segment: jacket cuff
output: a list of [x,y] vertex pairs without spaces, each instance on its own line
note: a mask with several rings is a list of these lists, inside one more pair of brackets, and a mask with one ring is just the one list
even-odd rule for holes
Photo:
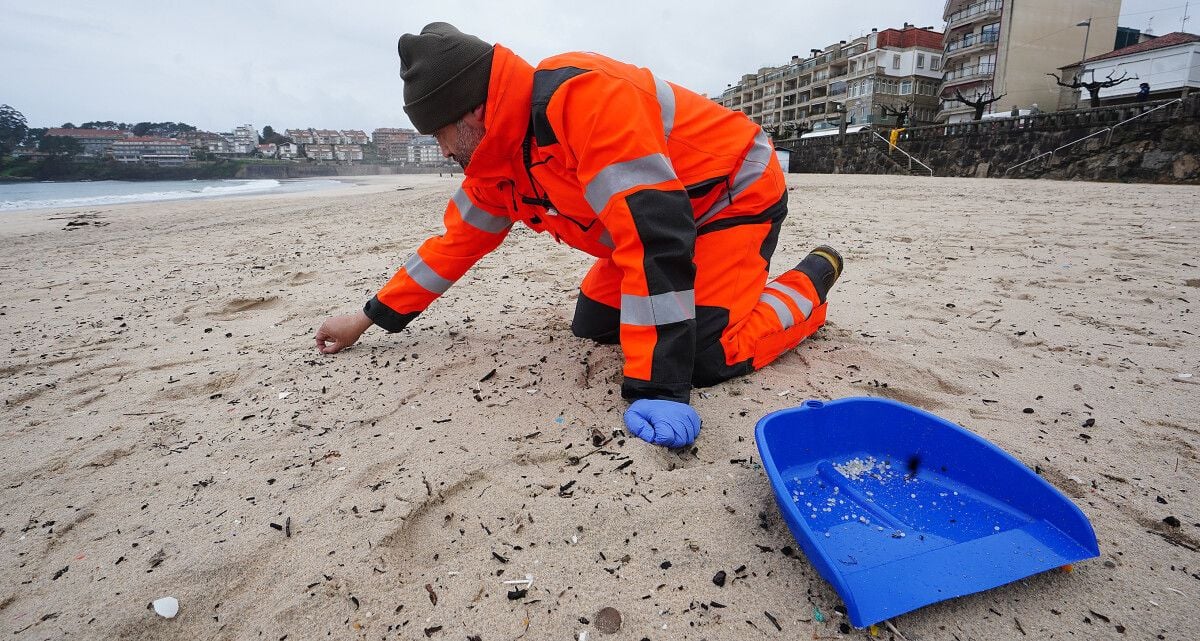
[[414,312],[403,314],[396,312],[381,302],[377,297],[373,297],[365,305],[363,311],[374,323],[390,333],[398,332],[405,328],[410,322],[418,316],[419,312]]
[[653,399],[669,400],[684,403],[690,403],[690,392],[692,387],[691,383],[661,383],[625,377],[622,386],[622,396],[626,399],[632,400]]

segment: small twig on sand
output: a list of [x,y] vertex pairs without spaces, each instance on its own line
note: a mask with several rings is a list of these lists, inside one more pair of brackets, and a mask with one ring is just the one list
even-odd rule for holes
[[884,623],[887,628],[898,637],[903,641],[908,641],[906,637],[889,621],[891,620],[885,620]]

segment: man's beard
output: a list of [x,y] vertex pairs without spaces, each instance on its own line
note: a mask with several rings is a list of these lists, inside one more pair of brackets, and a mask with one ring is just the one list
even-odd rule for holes
[[482,127],[474,127],[461,120],[455,124],[458,135],[458,146],[461,151],[450,156],[454,160],[465,170],[471,161],[474,153],[483,138],[485,131]]

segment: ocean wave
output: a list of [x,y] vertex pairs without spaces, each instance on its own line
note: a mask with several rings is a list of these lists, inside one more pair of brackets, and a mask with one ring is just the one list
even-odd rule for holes
[[243,193],[251,193],[261,191],[268,191],[279,188],[282,184],[279,180],[273,179],[256,179],[258,180],[234,181],[230,181],[238,184],[206,185],[200,189],[200,193],[211,195],[219,195]]
[[[0,211],[13,210],[80,207],[205,198],[269,193],[281,190],[284,184],[274,179],[228,179],[215,181],[169,181],[170,185],[163,190],[162,184],[109,181],[100,181],[89,183],[41,183],[20,186],[25,192],[6,199],[0,199]],[[7,194],[0,188],[0,197]]]

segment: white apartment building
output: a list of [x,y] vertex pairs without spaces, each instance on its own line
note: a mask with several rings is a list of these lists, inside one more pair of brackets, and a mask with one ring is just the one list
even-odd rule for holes
[[257,148],[259,143],[258,138],[258,133],[252,124],[246,124],[235,128],[231,136],[232,140],[233,153],[247,155],[253,153]]
[[357,144],[335,144],[333,147],[334,158],[339,161],[345,161],[350,162],[363,160],[363,154],[362,147]]
[[1053,79],[1046,75],[1082,59],[1111,51],[1116,40],[1117,17],[1120,13],[1121,0],[1057,0],[1041,2],[1018,2],[1014,0],[945,0],[944,66],[939,119],[948,122],[969,120],[974,117],[973,108],[955,100],[956,92],[971,100],[1002,96],[1004,100],[991,105],[993,111],[1009,111],[1013,105],[1026,109],[1033,104],[1052,105],[1058,101],[1059,89]]
[[895,110],[908,108],[907,124],[934,122],[937,112],[937,98],[942,72],[941,33],[907,26],[903,31],[891,29],[869,35],[867,50],[851,58],[844,102],[848,121],[857,124],[877,122],[883,117],[882,105]]
[[162,165],[181,165],[190,159],[190,149],[189,144],[173,139],[150,137],[132,137],[113,142],[111,149],[111,155],[116,161],[127,163],[141,162]]
[[333,145],[327,144],[308,144],[304,146],[304,150],[306,157],[313,160],[330,161],[334,160],[334,152]]
[[49,128],[44,135],[44,137],[56,136],[73,138],[79,141],[83,150],[80,155],[84,157],[102,157],[109,153],[115,142],[132,137],[130,132],[115,130],[69,128]]
[[297,144],[316,144],[317,142],[312,129],[287,129],[285,132],[285,136]]
[[442,154],[441,149],[434,137],[427,135],[418,135],[413,137],[408,147],[406,160],[408,164],[431,165],[440,165],[445,164],[446,160]]
[[788,66],[761,68],[757,74],[744,75],[739,84],[726,89],[715,101],[731,109],[741,111],[777,137],[790,138],[801,128],[811,129],[839,119],[842,108],[847,112],[847,120],[859,124],[877,122],[883,117],[881,105],[902,109],[907,107],[912,118],[931,121],[936,109],[936,84],[940,78],[942,33],[906,24],[900,29],[875,30],[850,42],[842,41],[820,50],[814,49],[806,60],[794,55]]
[[341,132],[343,137],[347,142],[346,144],[366,145],[370,143],[370,139],[365,132],[358,130],[345,130]]
[[417,134],[415,130],[403,128],[378,128],[373,131],[373,142],[380,158],[388,162],[406,162],[408,157],[408,149],[412,140]]

